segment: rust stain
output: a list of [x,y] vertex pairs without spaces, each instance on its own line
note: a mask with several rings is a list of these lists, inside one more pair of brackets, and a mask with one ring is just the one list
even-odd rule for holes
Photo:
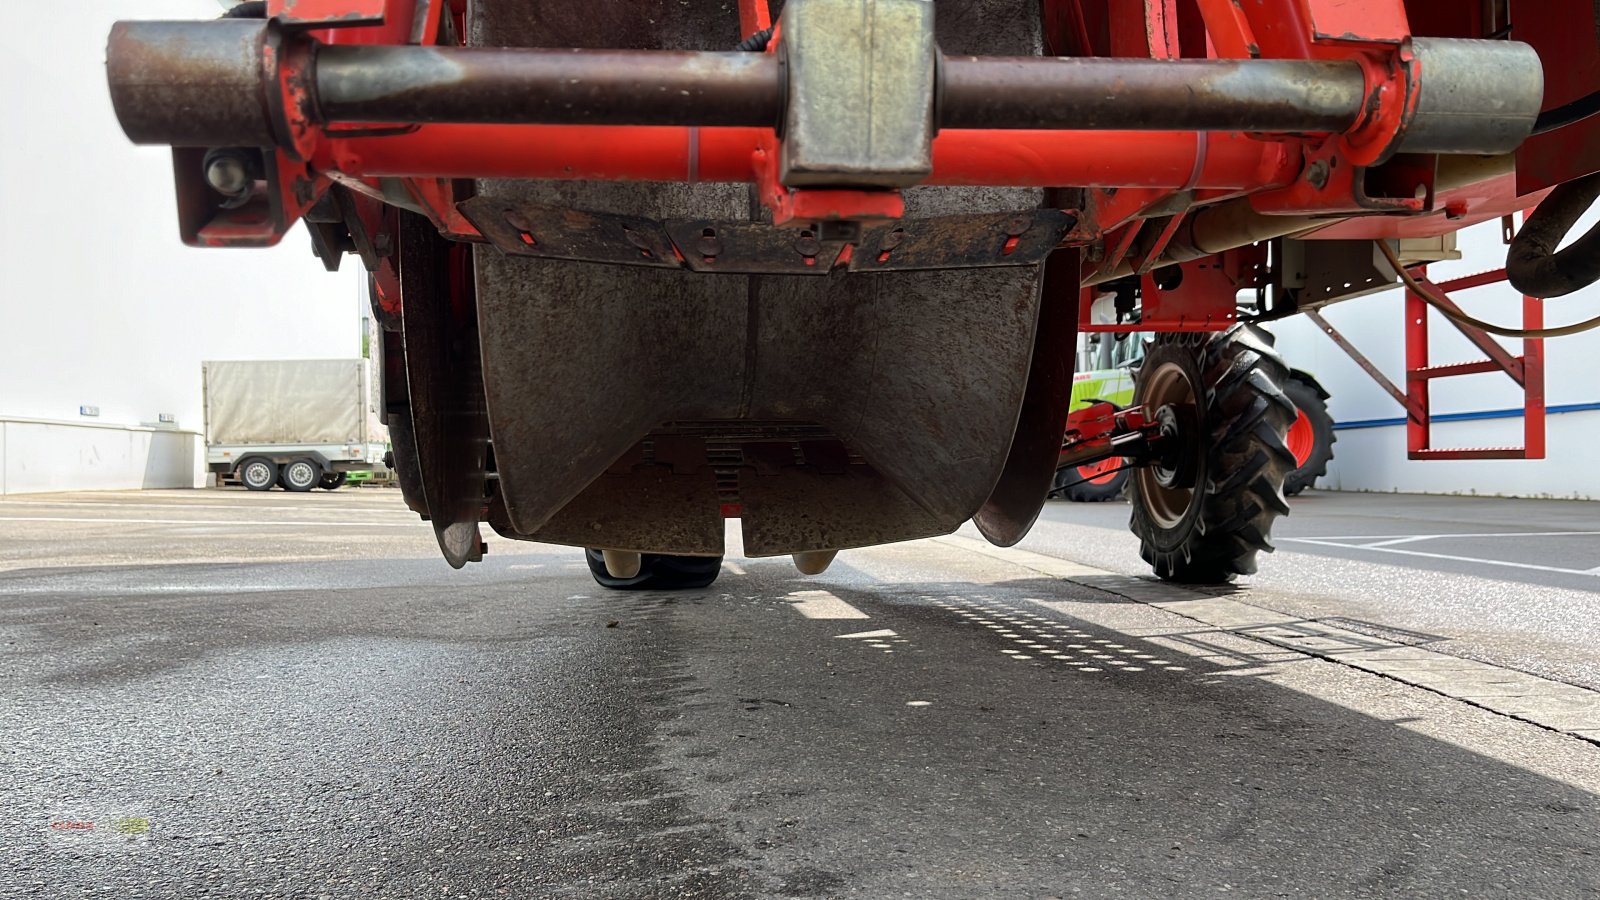
[[282,0],[273,16],[281,22],[293,24],[339,23],[346,24],[378,23],[383,21],[385,9],[385,0]]

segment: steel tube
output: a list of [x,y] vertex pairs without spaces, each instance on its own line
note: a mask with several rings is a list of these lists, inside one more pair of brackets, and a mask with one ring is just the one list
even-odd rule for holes
[[107,48],[107,76],[114,110],[126,134],[134,143],[197,147],[226,146],[270,146],[277,140],[266,96],[271,81],[263,63],[271,35],[264,23],[257,20],[227,19],[205,23],[173,22],[118,22],[113,26]]
[[1412,49],[1420,73],[1416,109],[1403,133],[1399,150],[1410,153],[1470,153],[1491,155],[1513,152],[1531,135],[1544,101],[1544,71],[1537,53],[1529,45],[1511,41],[1465,40],[1417,38],[1412,41]]
[[[756,126],[776,124],[783,104],[782,75],[776,56],[755,53],[345,46],[322,47],[316,61],[317,109],[330,122],[490,124],[590,124]],[[1002,58],[957,57],[944,59],[938,123],[948,129],[1195,130],[1206,131],[1339,132],[1354,126],[1365,100],[1365,78],[1359,65],[1350,61],[1076,59],[1036,57]]]
[[775,126],[781,117],[782,87],[778,58],[763,53],[600,50],[535,50],[496,48],[385,47],[346,45],[321,47],[316,58],[316,93],[319,116],[327,122],[498,124],[521,123],[623,125]]
[[[281,34],[261,20],[124,23],[115,25],[108,50],[108,77],[118,118],[135,142],[189,146],[271,146],[296,130],[284,117],[303,111],[315,122],[403,124],[549,124],[773,127],[781,121],[786,98],[785,70],[776,55],[758,53],[295,44],[316,51],[308,72],[282,72],[290,48],[277,45]],[[1351,60],[1183,60],[955,57],[942,60],[936,118],[943,129],[1328,133],[1354,129],[1370,97],[1361,65]],[[1542,84],[1537,55],[1521,44],[1432,39],[1415,41],[1421,88],[1414,115],[1405,124],[1405,149],[1416,153],[1499,152],[1520,143],[1537,115]]]
[[[759,126],[777,123],[783,102],[782,73],[775,55],[754,53],[345,46],[322,47],[316,61],[317,108],[324,121],[477,124],[589,124]],[[1259,60],[1159,60],[954,57],[943,60],[939,124],[948,129],[1193,130],[1210,131],[1339,132],[1352,127],[1361,114],[1367,86],[1360,65],[1347,61]]]
[[[746,128],[695,129],[679,127],[430,125],[405,135],[333,139],[316,161],[319,168],[365,177],[494,178],[751,183],[755,177],[754,155],[764,140],[771,140],[771,130]],[[1279,145],[1238,136],[1155,132],[944,131],[933,142],[934,171],[926,184],[984,186],[1162,187],[1236,190],[1286,184],[1294,178],[1299,162]]]
[[1366,101],[1366,79],[1359,64],[1352,61],[1266,60],[1174,60],[1032,57],[946,57],[942,63],[942,92],[937,114],[941,127],[982,129],[1170,130],[1339,133],[1354,127]]

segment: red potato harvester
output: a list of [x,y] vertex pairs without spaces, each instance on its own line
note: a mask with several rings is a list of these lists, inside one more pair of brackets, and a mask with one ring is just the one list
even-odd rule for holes
[[[1600,191],[1600,43],[1592,0],[742,0],[735,4],[667,0],[268,0],[240,3],[218,21],[117,23],[110,37],[107,72],[117,115],[134,142],[172,146],[183,241],[205,247],[269,246],[302,220],[330,270],[352,253],[369,272],[382,339],[385,411],[406,503],[430,521],[452,566],[482,558],[482,522],[506,537],[586,547],[597,579],[608,587],[697,587],[716,577],[726,518],[739,518],[748,555],[792,555],[801,572],[820,573],[840,550],[947,533],[970,519],[995,544],[1016,543],[1035,521],[1058,467],[1117,457],[1134,466],[1132,527],[1157,575],[1203,583],[1252,572],[1286,503],[1287,370],[1261,323],[1403,284],[1412,370],[1403,390],[1414,457],[1542,456],[1543,339],[1594,324],[1544,328],[1542,302],[1600,279],[1591,238],[1555,249]],[[1465,372],[1505,371],[1528,392],[1527,446],[1460,451],[1431,446],[1429,380]],[[1455,231],[1532,209],[1499,273],[1527,296],[1522,326],[1509,329],[1466,316],[1424,267],[1451,256]],[[1080,331],[1155,331],[1137,375],[1133,407],[1089,406],[1064,423]],[[1426,361],[1428,305],[1486,349],[1485,362],[1438,367]],[[1524,353],[1512,357],[1488,333],[1524,338]],[[1110,295],[1115,324],[1089,310]]]

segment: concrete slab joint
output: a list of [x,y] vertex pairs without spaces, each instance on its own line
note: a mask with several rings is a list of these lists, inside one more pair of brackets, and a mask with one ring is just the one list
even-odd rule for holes
[[1209,595],[1202,589],[1122,575],[1014,548],[990,547],[963,535],[937,539],[942,543],[1001,560],[1168,612],[1250,642],[1283,648],[1298,657],[1320,659],[1428,691],[1493,713],[1600,744],[1600,692],[1487,663],[1403,644],[1318,621],[1297,617],[1231,598]]

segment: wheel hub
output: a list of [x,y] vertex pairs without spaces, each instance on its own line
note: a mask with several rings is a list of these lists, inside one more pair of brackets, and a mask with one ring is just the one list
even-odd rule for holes
[[1153,412],[1160,429],[1160,454],[1152,464],[1139,470],[1136,477],[1152,518],[1163,528],[1174,528],[1183,518],[1194,501],[1201,452],[1197,387],[1184,367],[1167,362],[1145,376],[1147,388],[1142,400]]
[[1151,468],[1158,484],[1169,489],[1192,489],[1195,485],[1198,463],[1197,417],[1191,404],[1183,407],[1167,404],[1156,409],[1154,416],[1159,428],[1159,442],[1160,452]]

